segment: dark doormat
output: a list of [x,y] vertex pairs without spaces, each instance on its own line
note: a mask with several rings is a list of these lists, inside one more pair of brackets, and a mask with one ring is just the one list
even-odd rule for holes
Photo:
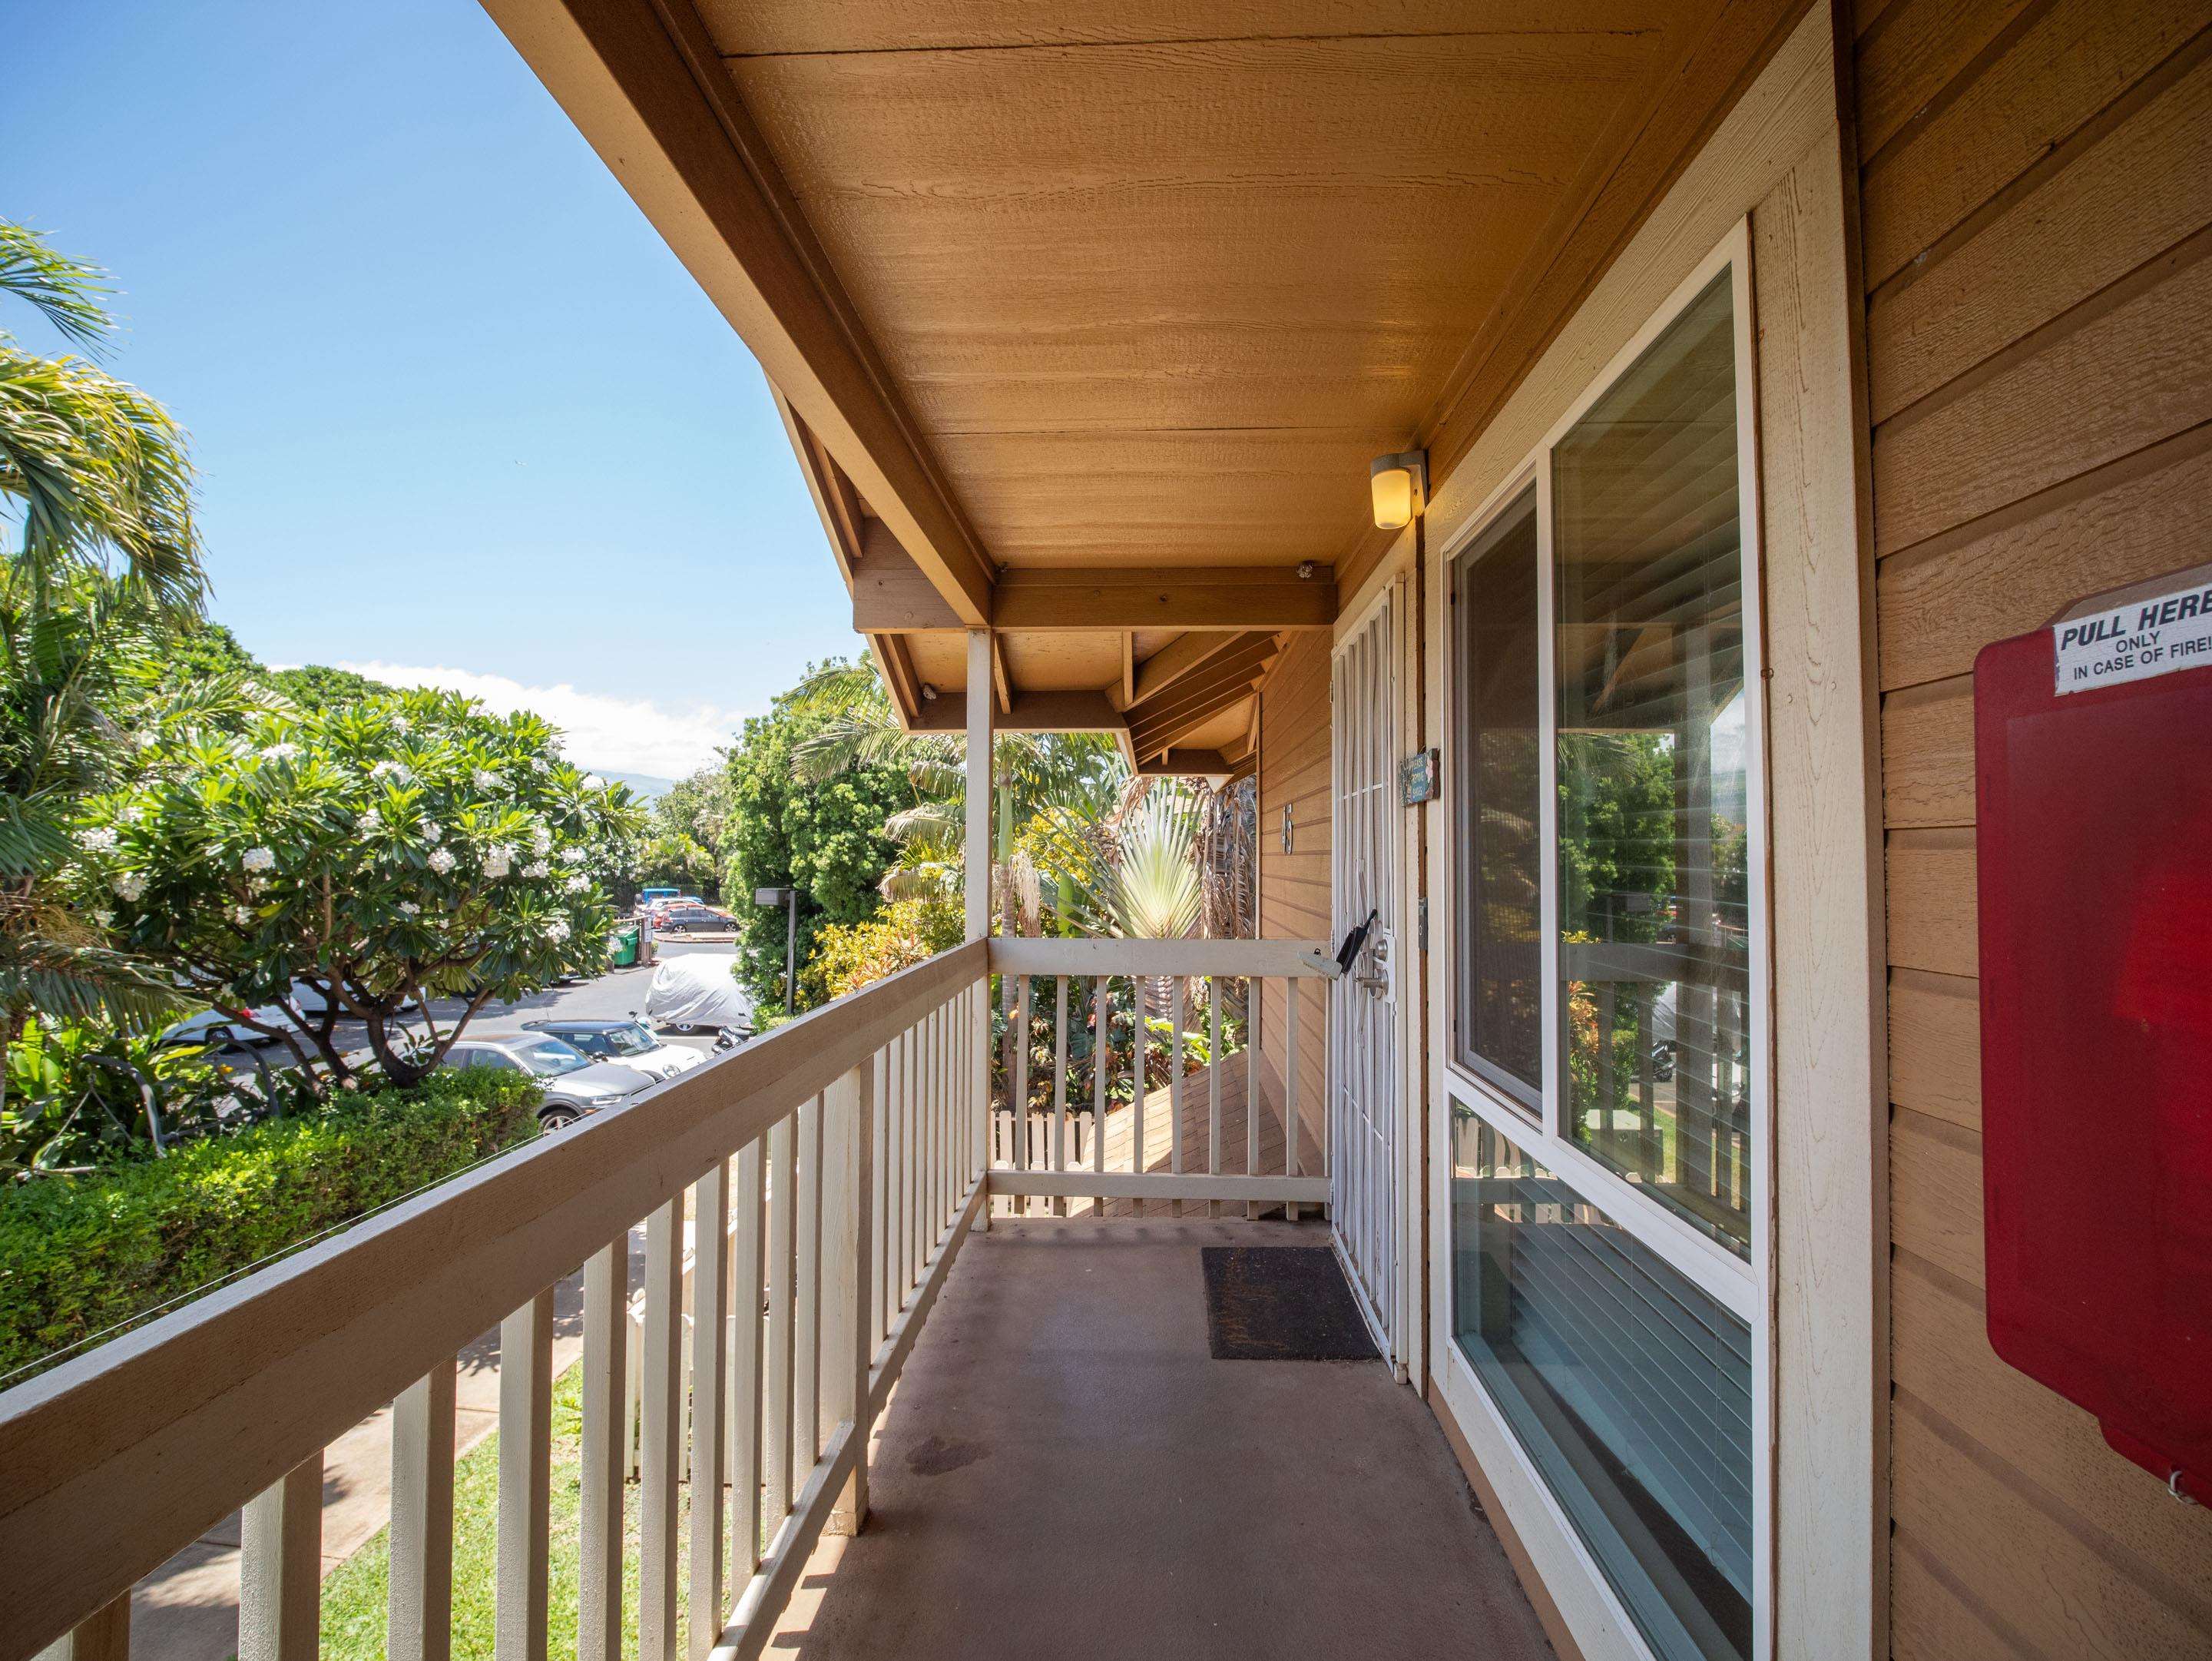
[[1208,1247],[1202,1249],[1211,1355],[1216,1360],[1344,1360],[1379,1359],[1369,1330],[1332,1248]]

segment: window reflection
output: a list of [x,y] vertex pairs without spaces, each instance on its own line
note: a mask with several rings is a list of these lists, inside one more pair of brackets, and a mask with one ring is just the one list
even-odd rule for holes
[[1455,1108],[1450,1180],[1455,1339],[1657,1654],[1671,1660],[1735,1661],[1751,1651],[1753,1558],[1750,1329],[1557,1176],[1463,1108]]
[[1536,506],[1533,489],[1474,543],[1454,566],[1455,675],[1459,753],[1451,774],[1458,810],[1455,1055],[1462,1064],[1500,1086],[1534,1113],[1541,1101],[1541,802]]
[[1740,534],[1732,295],[1724,272],[1655,342],[1553,449],[1560,966],[1565,1128],[1577,1143],[1706,1232],[1747,1255],[1750,1230],[1749,922],[1747,858],[1748,815],[1743,578]]

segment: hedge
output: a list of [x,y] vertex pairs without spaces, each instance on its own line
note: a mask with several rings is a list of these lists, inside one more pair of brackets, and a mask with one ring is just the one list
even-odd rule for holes
[[537,1086],[520,1075],[471,1070],[434,1074],[418,1088],[348,1097],[319,1116],[266,1122],[236,1135],[193,1142],[161,1159],[120,1164],[92,1176],[40,1177],[0,1190],[0,1380],[93,1335],[223,1278],[445,1177],[536,1131]]

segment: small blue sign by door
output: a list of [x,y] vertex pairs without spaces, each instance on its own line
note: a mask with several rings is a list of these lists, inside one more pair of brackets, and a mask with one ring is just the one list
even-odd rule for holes
[[1401,805],[1411,806],[1428,802],[1436,797],[1438,787],[1439,751],[1430,747],[1402,759],[1399,770]]

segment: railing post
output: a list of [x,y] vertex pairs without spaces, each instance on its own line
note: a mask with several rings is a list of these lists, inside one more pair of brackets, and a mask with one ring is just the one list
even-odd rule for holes
[[682,1244],[687,1190],[679,1189],[647,1220],[646,1319],[641,1396],[642,1403],[639,1643],[640,1661],[672,1661],[676,1654],[678,1568],[676,1537],[683,1446],[678,1438],[682,1417]]
[[36,1661],[130,1661],[131,1591],[126,1591],[40,1653]]
[[855,1535],[866,1522],[867,1440],[870,1427],[868,1372],[873,1349],[868,1312],[872,1306],[873,1066],[866,1062],[843,1074],[825,1093],[823,1104],[824,1147],[823,1287],[823,1314],[818,1438],[827,1446],[839,1425],[850,1420],[856,1453],[853,1469],[824,1527],[829,1534]]
[[500,1330],[499,1427],[494,1654],[497,1661],[546,1661],[549,1623],[551,1350],[555,1293],[550,1286],[502,1321]]
[[579,1661],[622,1661],[624,1627],[623,1616],[626,1477],[631,1467],[631,1404],[637,1387],[629,1368],[629,1237],[627,1229],[588,1260],[585,1269],[580,1499]]
[[242,1517],[238,1661],[315,1661],[319,1635],[323,1454],[319,1450],[246,1503]]
[[705,1661],[720,1636],[723,1603],[724,1518],[722,1480],[726,1461],[725,1397],[727,1336],[725,1327],[729,1287],[730,1171],[727,1159],[720,1158],[692,1186],[693,1238],[691,1367],[690,1554],[688,1652],[692,1661]]
[[403,1393],[394,1403],[392,1424],[392,1494],[389,1554],[387,1654],[390,1661],[447,1661],[451,1647],[453,1473],[455,1450],[456,1362],[450,1357]]

